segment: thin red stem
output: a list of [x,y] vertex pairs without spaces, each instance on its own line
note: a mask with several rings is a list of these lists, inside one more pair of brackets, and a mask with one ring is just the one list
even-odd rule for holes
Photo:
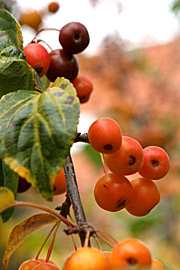
[[56,228],[53,234],[53,235],[49,248],[47,253],[46,260],[44,261],[48,262],[50,258],[50,254],[51,255],[55,240],[58,228],[59,228],[60,222],[57,222],[56,224]]
[[104,157],[102,153],[100,153],[100,155],[102,163],[103,169],[105,174],[107,174],[107,171],[104,160]]
[[41,39],[37,39],[36,43],[37,41],[39,43],[40,42],[44,42],[42,43],[46,44],[47,47],[52,51],[53,50],[49,45],[48,43]]
[[51,229],[44,241],[42,245],[41,246],[41,247],[38,252],[35,258],[37,261],[38,259],[40,254],[47,241],[54,230],[56,228],[57,224],[57,222]]
[[49,30],[48,31],[50,30],[51,32],[51,30],[54,31],[56,31],[60,32],[60,30],[55,28],[41,28],[36,34],[32,41],[36,40],[37,39],[37,35],[43,31]]
[[98,238],[100,238],[102,240],[112,248],[114,247],[110,242],[103,237],[99,235],[98,234]]
[[68,221],[65,217],[61,215],[47,207],[40,205],[27,202],[22,202],[18,201],[18,202],[13,203],[3,208],[0,212],[2,212],[10,208],[11,208],[19,206],[23,206],[30,207],[42,210],[43,211],[47,212],[51,214],[59,219],[68,226],[75,227],[75,226],[72,222]]
[[116,244],[118,243],[113,237],[106,233],[100,230],[96,230],[96,232],[102,234],[103,235]]

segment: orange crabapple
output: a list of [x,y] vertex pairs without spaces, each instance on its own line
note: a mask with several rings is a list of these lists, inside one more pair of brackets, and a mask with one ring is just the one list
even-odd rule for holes
[[127,206],[126,205],[126,210],[131,214],[135,216],[143,216],[147,215],[159,202],[160,200],[160,192],[158,186],[151,180],[147,179],[143,177],[141,177],[131,180],[131,183],[133,187],[133,196],[131,200]]
[[108,173],[104,175],[97,181],[97,182],[94,189],[94,196],[97,203],[101,208],[107,211],[115,212],[120,210],[127,206],[128,204],[131,200],[133,196],[133,188],[131,183],[125,176],[119,175],[112,173]]
[[152,261],[151,270],[164,270],[164,267],[160,261],[156,259],[152,259]]
[[79,98],[81,104],[82,103],[86,103],[88,101],[93,90],[93,85],[91,81],[86,77],[84,76],[80,76],[80,75],[76,77],[72,82],[73,85],[76,90],[78,98]]
[[151,260],[152,262],[151,254],[149,249],[145,244],[145,243],[138,239],[134,238],[129,238],[119,242],[112,250],[112,252],[110,258],[110,269],[116,269],[121,270],[119,269],[127,270],[134,269],[132,270],[141,269],[149,269],[151,266]]
[[143,149],[140,143],[136,140],[130,137],[126,136],[122,136],[122,142],[120,148],[115,152],[111,154],[106,154],[104,155],[105,159],[105,162],[110,171],[117,174],[126,175],[130,175],[135,173],[139,171],[139,170],[143,164],[144,157],[143,153]]
[[34,269],[35,266],[41,263],[39,260],[33,259],[29,259],[25,261],[20,265],[21,266],[17,269],[20,270],[30,270]]
[[56,266],[56,265],[49,262],[44,262],[42,263],[41,263],[35,266],[32,270],[59,270],[61,269]]
[[121,129],[117,122],[114,120],[110,118],[100,118],[96,120],[90,125],[90,126],[88,130],[88,137],[90,145],[97,151],[101,153],[112,153],[116,151],[120,148],[122,140],[122,134]]
[[145,177],[153,180],[157,180],[162,178],[168,173],[169,169],[169,157],[165,150],[160,147],[156,146],[148,146],[143,149],[144,155],[144,161],[142,166],[140,170],[139,169],[139,174]]
[[57,175],[54,181],[53,188],[53,195],[58,195],[62,194],[66,192],[66,180],[64,172],[64,168],[63,167]]
[[109,265],[108,261],[104,255],[103,252],[97,249],[90,247],[81,247],[69,256],[65,262],[63,268],[63,270],[109,270]]

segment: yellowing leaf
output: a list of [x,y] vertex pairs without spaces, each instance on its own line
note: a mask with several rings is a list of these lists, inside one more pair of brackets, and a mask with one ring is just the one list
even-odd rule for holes
[[36,214],[38,215],[34,215],[15,226],[10,235],[8,242],[7,247],[4,254],[3,261],[3,263],[6,270],[11,256],[15,251],[16,251],[18,247],[20,247],[24,240],[33,232],[48,224],[53,223],[58,221],[60,219],[58,219],[52,215],[48,214]]
[[3,209],[10,204],[15,202],[14,194],[13,193],[9,188],[5,187],[0,187],[0,211],[1,213]]

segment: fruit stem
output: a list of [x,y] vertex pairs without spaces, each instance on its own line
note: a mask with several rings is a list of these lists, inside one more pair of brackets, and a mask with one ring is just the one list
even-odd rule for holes
[[110,242],[103,237],[99,235],[98,234],[98,238],[100,238],[102,240],[112,248],[114,247]]
[[49,248],[47,253],[46,260],[44,261],[48,262],[50,258],[54,244],[57,232],[57,231],[59,227],[60,223],[59,220],[56,224],[56,226],[55,230],[53,234],[52,240],[51,240]]
[[34,42],[32,41],[37,40],[37,35],[41,33],[43,31],[50,30],[51,32],[51,30],[60,32],[60,30],[55,28],[42,28],[39,30],[38,31],[34,37],[31,42]]
[[44,42],[42,43],[46,44],[47,47],[52,51],[53,50],[48,43],[41,39],[40,39],[35,40],[39,43],[40,42]]
[[118,243],[113,237],[106,233],[100,230],[96,230],[96,232],[102,234],[103,235],[116,244]]
[[107,171],[104,160],[104,157],[102,153],[100,153],[101,160],[103,168],[105,174],[107,174]]
[[57,222],[51,229],[44,241],[39,250],[35,258],[35,260],[38,260],[40,254],[44,246],[52,233],[55,228],[56,228],[57,224]]

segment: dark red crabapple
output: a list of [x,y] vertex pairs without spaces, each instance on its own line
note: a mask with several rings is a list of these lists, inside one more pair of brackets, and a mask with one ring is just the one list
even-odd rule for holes
[[61,49],[56,49],[52,51],[51,51],[49,55],[50,55],[50,67],[46,75],[49,80],[53,82],[58,77],[64,77],[69,80],[72,81],[76,78],[77,74],[78,74],[79,68],[78,62],[75,56],[66,52],[65,50]]
[[115,153],[109,154],[105,154],[105,161],[107,166],[112,172],[123,175],[129,175],[138,172],[141,167],[143,163],[143,149],[139,142],[136,140],[130,137],[126,136],[122,136],[122,143],[120,148]]
[[139,171],[139,174],[145,177],[153,180],[157,180],[162,178],[168,173],[169,169],[169,157],[165,150],[160,147],[156,146],[149,146],[143,149],[144,155],[144,161],[143,165]]
[[32,185],[28,182],[27,182],[25,178],[19,177],[18,186],[17,191],[18,193],[22,193],[28,190],[31,186]]
[[119,149],[121,145],[122,139],[122,135],[120,127],[116,121],[110,118],[107,118],[103,117],[105,118],[100,118],[94,121],[90,126],[88,130],[88,137],[90,145],[97,151],[101,153],[113,153]]
[[59,41],[62,47],[70,53],[72,54],[76,54],[81,52],[84,50],[85,50],[89,43],[90,37],[89,39],[89,34],[85,26],[82,24],[78,22],[70,22],[61,28],[59,36]]
[[50,57],[48,52],[45,47],[40,44],[36,42],[35,43],[31,43],[26,46],[25,47],[23,51],[26,57],[26,60],[28,63],[30,65],[35,69],[39,76],[40,77],[41,77],[46,74],[50,66]]

